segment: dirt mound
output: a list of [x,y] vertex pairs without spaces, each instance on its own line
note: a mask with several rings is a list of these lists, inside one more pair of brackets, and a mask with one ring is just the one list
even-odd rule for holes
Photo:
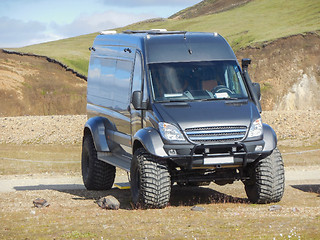
[[205,15],[213,14],[229,10],[233,8],[238,7],[247,3],[251,1],[252,0],[205,0],[193,6],[183,10],[169,17],[169,19],[187,19]]
[[252,58],[252,63],[248,70],[253,81],[260,82],[262,93],[262,98],[261,103],[264,110],[320,110],[320,100],[319,96],[320,88],[320,36],[315,33],[309,33],[304,35],[298,35],[280,39],[270,43],[266,43],[260,46],[247,48],[239,51],[236,54],[239,60],[245,57]]
[[21,56],[13,54],[7,54],[0,50],[0,116],[38,115],[74,114],[78,114],[85,113],[86,105],[86,81],[76,76],[71,72],[68,71],[58,64],[49,61],[42,57],[30,56]]

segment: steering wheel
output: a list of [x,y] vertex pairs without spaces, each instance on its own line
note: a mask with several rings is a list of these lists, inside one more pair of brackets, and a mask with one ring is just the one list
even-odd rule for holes
[[220,93],[225,92],[229,94],[229,95],[233,95],[235,93],[229,89],[229,88],[224,85],[219,85],[214,88],[212,90],[213,93]]

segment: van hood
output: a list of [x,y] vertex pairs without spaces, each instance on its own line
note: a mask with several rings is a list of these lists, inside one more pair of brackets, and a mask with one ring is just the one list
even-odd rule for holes
[[158,111],[161,116],[163,122],[173,123],[178,126],[183,130],[190,128],[201,127],[224,126],[244,126],[249,127],[252,121],[261,117],[255,105],[249,100],[218,100],[216,101],[188,102],[177,102],[159,103],[155,103],[154,106]]

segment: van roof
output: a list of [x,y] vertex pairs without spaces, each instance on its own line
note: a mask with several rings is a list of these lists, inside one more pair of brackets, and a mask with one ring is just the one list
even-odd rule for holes
[[165,29],[152,29],[150,30],[129,30],[123,31],[123,33],[128,34],[133,34],[144,33],[154,35],[158,35],[175,34],[184,34],[187,32],[185,31],[169,31]]
[[226,60],[236,60],[236,57],[230,46],[222,36],[216,33],[197,32],[177,31],[167,31],[163,29],[155,29],[151,30],[127,30],[116,35],[114,32],[106,34],[98,35],[93,45],[115,45],[127,47],[138,48],[144,53],[147,63],[182,62],[199,61]]

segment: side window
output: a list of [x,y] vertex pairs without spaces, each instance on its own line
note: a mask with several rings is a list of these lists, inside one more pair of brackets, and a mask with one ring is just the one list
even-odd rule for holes
[[107,101],[112,101],[114,92],[113,94],[112,88],[114,87],[115,68],[116,66],[116,61],[117,60],[113,59],[102,58],[101,60],[100,58],[101,64],[101,72],[99,86],[99,95],[104,98],[107,99],[109,100]]
[[90,64],[88,76],[88,85],[87,92],[89,101],[94,102],[99,105],[106,106],[104,107],[109,107],[112,105],[113,97],[114,79],[116,64],[116,60],[114,59],[101,58],[97,57],[93,57],[90,61]]
[[100,59],[95,57],[91,57],[90,62],[90,64],[88,74],[88,82],[87,89],[88,95],[99,96],[99,93],[98,93],[100,85],[99,83],[100,79],[101,71],[101,64]]
[[142,67],[141,56],[139,52],[136,52],[135,63],[134,67],[134,71],[132,81],[132,85],[131,92],[138,91],[140,90],[141,92],[142,82]]
[[114,107],[117,109],[121,110],[126,109],[129,104],[130,81],[132,66],[132,61],[128,60],[119,60],[118,58],[117,63],[117,67],[115,75],[114,84],[114,89],[112,89],[114,96]]

